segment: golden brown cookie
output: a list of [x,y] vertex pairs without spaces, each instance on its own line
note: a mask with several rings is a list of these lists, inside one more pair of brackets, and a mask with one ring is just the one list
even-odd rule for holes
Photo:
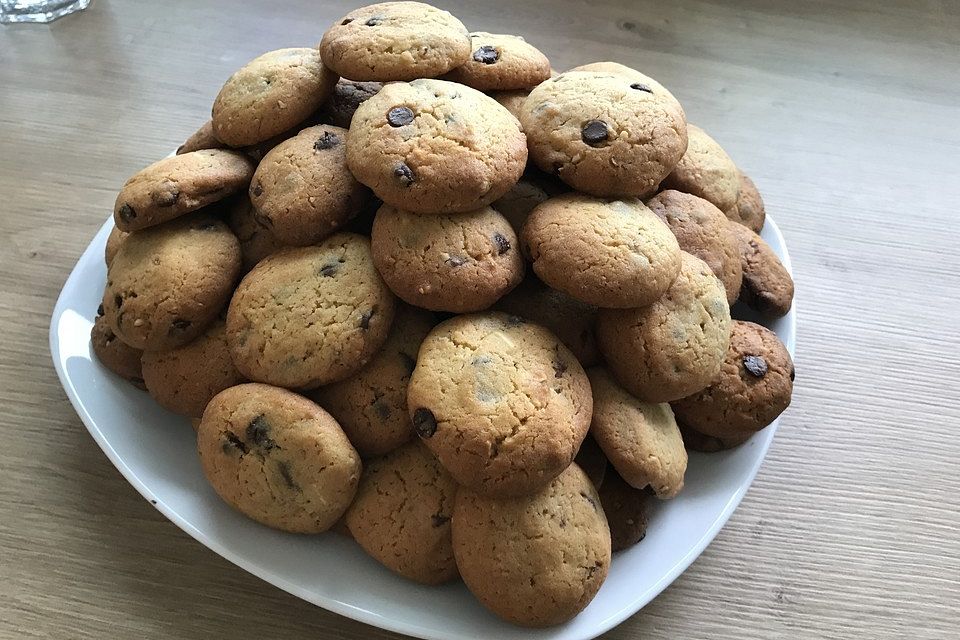
[[458,568],[467,586],[483,605],[499,616],[515,624],[531,627],[542,627],[559,624],[573,617],[589,604],[606,578],[611,560],[610,531],[596,490],[584,472],[574,463],[548,484],[532,495],[500,499],[483,496],[463,487],[457,494],[452,523],[454,552]]
[[91,342],[92,350],[98,361],[109,370],[132,384],[138,388],[145,389],[141,368],[141,357],[142,351],[129,346],[117,337],[102,314],[102,305],[91,329]]
[[457,486],[452,478],[421,442],[413,442],[366,464],[356,496],[345,517],[351,535],[366,552],[389,569],[413,581],[424,584],[440,584],[458,576],[453,553],[450,522],[452,517]]
[[639,399],[648,402],[667,402],[687,396],[707,386],[718,373],[729,343],[730,313],[722,284],[703,261],[683,252],[680,274],[661,299],[646,307],[635,309],[602,309],[598,314],[596,332],[598,344],[610,370],[624,388]]
[[204,473],[219,496],[233,508],[267,526],[294,533],[320,533],[332,527],[348,508],[355,494],[361,472],[360,458],[332,417],[310,400],[284,389],[253,383],[227,388],[212,399],[204,412],[197,434],[197,448]]
[[722,211],[726,211],[736,204],[739,191],[739,181],[736,166],[721,146],[701,129],[694,125],[688,125],[688,148],[672,172],[662,181],[661,188],[672,189],[692,194],[709,201]]
[[724,212],[728,218],[745,226],[759,234],[765,222],[765,208],[761,195],[752,180],[739,169],[737,169],[739,184],[739,194],[736,204]]
[[544,487],[571,463],[588,429],[592,405],[588,378],[572,354],[546,329],[513,316],[492,312],[454,317],[435,327],[421,345],[418,361],[408,387],[408,406],[416,432],[460,484],[489,495],[523,495]]
[[635,545],[645,538],[652,499],[652,491],[631,487],[614,469],[609,469],[603,485],[599,489],[599,497],[610,528],[612,551],[620,551]]
[[742,284],[739,299],[753,309],[772,317],[781,317],[788,313],[792,305],[794,293],[794,283],[792,277],[773,250],[759,235],[743,225],[731,222],[728,228],[732,230],[738,242],[743,274]]
[[176,150],[176,156],[193,151],[208,149],[215,149],[228,148],[228,146],[216,138],[214,133],[212,120],[207,120],[199,129],[186,139],[184,143]]
[[265,223],[258,221],[258,214],[253,207],[247,194],[239,194],[230,202],[227,220],[228,224],[240,243],[243,273],[249,272],[257,263],[267,256],[288,246],[279,240]]
[[524,38],[519,36],[481,32],[470,33],[472,54],[468,60],[448,73],[445,78],[483,91],[528,89],[537,85],[550,77],[550,62],[540,50],[526,42]]
[[129,232],[122,231],[114,226],[111,231],[106,241],[105,250],[105,262],[108,268],[118,251],[120,246],[129,234]]

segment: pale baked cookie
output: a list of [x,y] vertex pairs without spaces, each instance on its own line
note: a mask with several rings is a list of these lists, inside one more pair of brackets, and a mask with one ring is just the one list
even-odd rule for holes
[[721,146],[701,129],[694,125],[688,125],[688,147],[682,158],[670,174],[662,181],[661,188],[672,189],[692,194],[709,201],[722,211],[726,211],[736,204],[739,191],[739,181],[736,166]]
[[103,302],[105,317],[111,328],[124,342],[138,349],[151,350],[171,349],[186,344],[204,332],[215,319],[229,299],[241,269],[239,242],[225,224],[207,213],[200,213],[132,234],[125,239],[109,267]]
[[450,522],[452,517],[457,486],[453,479],[421,442],[413,442],[366,464],[356,496],[345,517],[351,535],[366,552],[389,569],[413,581],[424,584],[439,584],[457,577],[457,569],[453,554]]
[[353,234],[337,233],[316,246],[282,250],[267,257],[245,276],[233,296],[227,315],[227,334],[235,365],[245,378],[285,387],[309,389],[341,380],[359,371],[385,342],[394,314],[394,297],[374,269],[367,239]]
[[319,125],[303,129],[300,133],[276,146],[261,160],[250,183],[249,196],[257,214],[257,222],[267,227],[281,242],[293,246],[303,246],[315,244],[341,227],[361,209],[369,191],[355,179],[346,166],[346,148],[347,130],[329,125]]
[[652,193],[663,178],[673,170],[687,148],[687,129],[683,109],[673,96],[657,82],[638,73],[635,77],[594,71],[574,71],[561,74],[542,83],[532,90],[521,108],[520,120],[528,140],[531,159],[544,171],[555,174],[575,189],[600,197],[641,197]]
[[268,52],[254,59],[231,76],[220,90],[212,109],[212,123],[215,137],[228,145],[235,147],[254,145],[286,131],[303,121],[317,110],[332,92],[338,77],[323,65],[319,52],[311,48],[288,48]]
[[602,309],[598,315],[596,329],[598,344],[610,370],[624,388],[639,399],[648,402],[667,402],[690,395],[706,387],[718,374],[728,346],[731,320],[725,292],[721,283],[703,261],[683,251],[680,274],[662,298],[647,307],[632,309]]
[[765,222],[765,208],[761,195],[752,180],[740,170],[737,170],[739,185],[739,194],[736,204],[724,212],[728,218],[749,228],[759,234]]
[[485,607],[510,622],[529,627],[543,627],[561,623],[573,617],[589,604],[606,578],[611,560],[610,531],[596,490],[584,472],[574,463],[544,487],[532,495],[502,499],[487,497],[462,487],[457,494],[453,516],[453,546],[457,565],[467,587]]
[[216,138],[214,133],[212,120],[208,120],[195,132],[189,136],[181,146],[176,151],[176,156],[193,151],[209,149],[213,149],[228,148],[228,146]]
[[453,317],[434,328],[422,344],[416,367],[408,387],[408,408],[418,434],[460,484],[485,494],[520,495],[540,490],[570,464],[587,432],[592,408],[589,383],[583,369],[570,352],[548,330],[513,316],[491,312]]
[[123,231],[114,226],[111,231],[106,241],[105,248],[105,254],[104,256],[107,267],[109,266],[118,251],[120,246],[129,234],[129,232]]
[[659,498],[674,498],[683,487],[687,461],[687,453],[670,404],[644,402],[636,399],[620,386],[605,369],[598,367],[588,371],[594,402],[591,434],[619,475],[632,486],[641,490],[649,485]]
[[381,90],[383,85],[379,82],[360,82],[344,79],[340,79],[334,88],[332,93],[327,100],[321,107],[317,115],[320,122],[342,128],[349,129],[354,114],[358,106]]
[[743,276],[739,299],[753,309],[772,317],[781,317],[788,313],[792,305],[794,294],[794,283],[792,277],[771,247],[756,233],[741,224],[731,222],[728,227],[736,237],[740,253]]
[[128,180],[119,193],[115,203],[114,220],[118,229],[125,231],[133,231],[157,225],[221,200],[247,187],[254,171],[254,165],[244,154],[234,151],[216,149],[195,151],[163,159],[143,169]]
[[469,35],[465,26],[448,12],[420,2],[385,2],[354,9],[336,22],[325,32],[319,45],[319,51],[326,65],[345,78],[361,81],[409,80],[439,76],[467,61],[471,52]]
[[726,216],[710,202],[694,195],[672,190],[661,192],[647,202],[647,206],[668,225],[679,243],[681,249],[703,260],[724,285],[728,302],[731,306],[739,297],[742,279],[742,271],[738,242],[729,228]]
[[384,454],[404,444],[413,437],[414,432],[407,408],[407,386],[416,364],[420,345],[436,322],[431,312],[404,305],[399,305],[387,341],[368,364],[356,374],[340,382],[321,387],[308,395],[335,417],[361,456],[368,457]]
[[258,214],[253,207],[247,194],[239,194],[230,204],[227,219],[228,224],[240,243],[243,273],[250,271],[257,263],[267,256],[287,246],[275,236],[265,221],[258,219]]
[[92,350],[98,361],[115,374],[126,380],[138,388],[145,389],[141,366],[141,359],[142,351],[129,346],[117,337],[110,327],[103,315],[103,309],[102,304],[91,330],[91,342]]
[[615,470],[610,469],[599,491],[600,500],[610,528],[612,551],[620,551],[635,545],[645,538],[653,494],[647,490],[634,488],[622,479]]
[[523,278],[525,267],[514,231],[505,218],[490,207],[466,213],[426,216],[383,205],[375,218],[371,238],[371,246],[374,263],[391,290],[408,303],[431,310],[461,313],[486,309],[517,285]]
[[385,202],[398,208],[418,213],[452,213],[476,210],[500,198],[517,182],[524,170],[527,157],[526,140],[516,119],[493,99],[469,87],[441,80],[416,80],[409,83],[391,83],[358,107],[351,124],[347,142],[347,162],[351,172]]
[[270,527],[294,533],[318,533],[330,529],[345,512],[354,497],[361,472],[360,458],[332,417],[310,400],[286,390],[262,384],[244,384],[226,389],[212,399],[204,412],[197,434],[197,448],[203,470],[209,482],[224,501],[243,514]]
[[446,75],[445,79],[461,83],[483,91],[528,89],[537,85],[550,77],[550,62],[540,50],[526,42],[524,38],[513,35],[495,34],[484,32],[475,32],[470,34],[472,52],[469,59],[462,65],[455,68]]

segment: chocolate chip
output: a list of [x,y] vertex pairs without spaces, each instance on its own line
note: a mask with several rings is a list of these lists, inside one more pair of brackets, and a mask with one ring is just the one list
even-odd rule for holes
[[381,16],[374,16],[366,21],[365,24],[367,26],[376,26],[382,23],[383,17]]
[[418,435],[422,438],[430,438],[435,434],[437,427],[437,422],[435,416],[429,409],[423,408],[418,408],[414,413],[412,421]]
[[399,357],[408,374],[412,374],[416,366],[416,359],[408,354],[403,352],[398,352]]
[[154,200],[158,207],[172,207],[177,201],[180,194],[179,189],[171,186],[165,191],[155,194]]
[[223,442],[222,449],[225,453],[231,453],[237,449],[243,453],[247,453],[247,448],[243,441],[242,441],[232,432],[229,431],[225,433],[226,441]]
[[643,83],[634,83],[629,86],[633,89],[649,93],[654,93],[651,87]]
[[264,415],[262,414],[255,417],[249,424],[246,429],[246,439],[256,446],[266,450],[272,449],[277,445],[269,436],[270,427]]
[[258,181],[254,187],[252,191],[252,194],[256,197],[258,197],[262,195],[264,190],[263,189],[262,184]]
[[790,380],[793,381],[795,380],[795,375],[796,375],[794,366],[791,366],[790,376]]
[[339,270],[340,262],[331,262],[325,264],[320,268],[318,272],[320,276],[325,277],[334,277]]
[[350,23],[355,19],[351,18],[345,18],[341,23],[341,25],[345,25]]
[[561,378],[566,371],[568,367],[567,363],[558,357],[553,361],[553,368],[555,372],[555,378]]
[[384,403],[380,400],[377,400],[372,406],[378,417],[382,420],[386,420],[391,415],[391,410],[389,406]]
[[435,514],[431,516],[432,527],[437,528],[441,526],[450,521],[451,518],[448,516],[444,516],[440,514]]
[[766,374],[768,369],[766,361],[762,356],[747,355],[743,357],[743,364],[748,373],[757,378],[763,378]]
[[125,222],[129,222],[137,217],[137,213],[130,205],[125,203],[121,207],[118,212],[121,221]]
[[582,140],[587,144],[593,146],[597,146],[606,141],[609,136],[609,131],[606,123],[600,120],[590,120],[582,127],[581,134]]
[[493,64],[500,58],[500,52],[495,47],[485,44],[472,53],[473,60],[485,64]]
[[97,316],[103,316],[105,312],[104,308],[102,303],[98,306],[97,311]]
[[407,125],[413,122],[415,116],[412,110],[405,106],[398,106],[390,109],[387,113],[386,118],[388,123],[393,127],[399,127]]
[[277,463],[278,471],[287,487],[293,490],[297,491],[301,490],[298,484],[293,479],[289,463],[285,461],[281,461]]
[[394,175],[398,180],[402,186],[410,186],[415,180],[415,175],[412,169],[404,163],[398,163],[394,169]]
[[314,149],[319,151],[331,149],[339,145],[341,141],[339,136],[337,134],[330,132],[324,132],[317,140],[314,144]]
[[371,309],[362,313],[359,325],[362,330],[368,330],[370,326],[370,321],[374,314],[375,314],[375,310]]
[[170,334],[186,331],[192,324],[191,321],[183,319],[175,319],[171,324]]
[[123,303],[123,298],[121,295],[117,294],[114,299],[114,303],[117,308],[121,307]]
[[493,237],[493,242],[497,247],[498,255],[502,255],[506,253],[511,249],[511,245],[509,241],[506,237],[499,233],[495,233]]
[[461,266],[467,262],[467,258],[460,256],[455,256],[449,256],[445,261],[446,264],[453,267],[457,267]]

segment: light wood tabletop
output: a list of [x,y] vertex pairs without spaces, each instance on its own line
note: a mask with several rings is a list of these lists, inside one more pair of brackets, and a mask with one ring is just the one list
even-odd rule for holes
[[[710,131],[759,186],[789,245],[796,277],[799,326],[796,392],[757,479],[731,520],[701,557],[651,605],[606,635],[610,638],[954,638],[960,623],[960,278],[956,239],[960,218],[960,4],[952,2],[725,1],[629,2],[554,0],[495,2],[441,1],[472,29],[523,34],[547,53],[556,69],[608,58],[634,66],[661,80],[684,103],[689,119]],[[132,172],[170,152],[205,119],[222,81],[245,61],[271,48],[312,45],[351,2],[168,1],[140,3],[96,0],[90,9],[47,26],[0,26],[0,218],[5,238],[0,256],[0,426],[0,638],[385,638],[394,636],[324,611],[255,578],[210,551],[171,524],[128,485],[87,433],[57,382],[47,344],[49,317],[61,286],[85,246],[110,212],[118,188]]]

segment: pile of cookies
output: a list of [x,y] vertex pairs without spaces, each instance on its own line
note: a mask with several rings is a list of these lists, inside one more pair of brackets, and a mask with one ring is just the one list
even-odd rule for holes
[[115,227],[107,246],[108,280],[91,338],[95,354],[106,367],[144,389],[164,408],[194,419],[201,466],[214,489],[231,507],[268,526],[304,535],[340,530],[393,572],[432,585],[460,577],[486,608],[518,625],[545,626],[568,620],[589,604],[607,575],[612,553],[642,540],[651,502],[675,498],[683,488],[688,450],[713,451],[736,446],[773,421],[790,403],[794,368],[785,346],[764,326],[730,318],[735,301],[770,317],[784,315],[792,304],[793,282],[760,235],[765,209],[756,188],[711,136],[687,122],[683,108],[665,87],[643,73],[613,62],[587,64],[556,75],[544,54],[518,36],[473,32],[445,11],[414,1],[361,7],[332,24],[317,47],[274,50],[251,61],[227,80],[212,107],[212,117],[177,152],[130,177],[116,198]]

